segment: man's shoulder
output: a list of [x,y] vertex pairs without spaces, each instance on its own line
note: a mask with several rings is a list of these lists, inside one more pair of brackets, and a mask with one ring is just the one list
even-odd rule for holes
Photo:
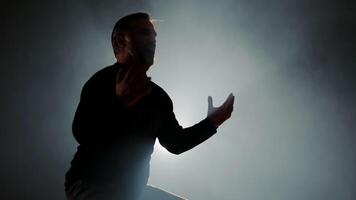
[[103,68],[93,74],[89,80],[103,79],[107,79],[109,77],[116,77],[118,70],[118,66],[115,64],[112,65],[103,67]]
[[168,98],[168,95],[163,88],[159,86],[159,85],[152,81],[151,82],[151,86],[154,91],[161,95],[167,96]]
[[151,81],[151,86],[154,93],[154,96],[158,97],[161,101],[159,102],[163,103],[165,102],[169,104],[170,106],[172,103],[171,99],[167,93],[162,87],[155,83]]
[[103,67],[103,68],[93,74],[85,83],[82,90],[85,91],[104,91],[105,87],[106,88],[109,90],[111,90],[112,85],[116,85],[111,83],[115,83],[118,68],[119,67],[114,64],[112,65]]

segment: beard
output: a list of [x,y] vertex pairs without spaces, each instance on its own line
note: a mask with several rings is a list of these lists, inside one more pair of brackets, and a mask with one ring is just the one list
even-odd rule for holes
[[152,64],[153,66],[154,61],[155,49],[153,48],[146,47],[142,47],[140,48],[132,48],[129,52],[129,54],[133,60],[134,60],[140,64],[147,67],[147,71]]
[[155,55],[154,51],[142,50],[144,51],[139,51],[137,54],[138,60],[140,63],[141,64],[148,66],[149,66],[153,65],[154,61],[154,53]]

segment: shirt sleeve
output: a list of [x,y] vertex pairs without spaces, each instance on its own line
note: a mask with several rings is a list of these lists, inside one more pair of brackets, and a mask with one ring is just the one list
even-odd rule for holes
[[190,127],[184,128],[180,126],[177,120],[173,111],[173,105],[171,100],[169,99],[167,107],[168,107],[168,110],[163,118],[163,122],[161,130],[158,136],[159,141],[161,145],[165,147],[168,151],[175,154],[179,154],[189,150],[203,142],[209,138],[216,133],[216,129],[210,122],[207,118],[204,119],[198,123]]

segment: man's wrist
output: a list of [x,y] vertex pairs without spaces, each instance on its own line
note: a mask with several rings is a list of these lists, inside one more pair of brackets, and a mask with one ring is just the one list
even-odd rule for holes
[[216,130],[219,126],[219,124],[214,120],[210,117],[208,115],[207,120],[211,126],[215,128]]

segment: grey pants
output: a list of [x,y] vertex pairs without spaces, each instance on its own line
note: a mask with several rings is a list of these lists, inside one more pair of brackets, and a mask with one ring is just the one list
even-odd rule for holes
[[152,186],[148,185],[144,188],[142,193],[133,192],[129,190],[133,188],[123,188],[113,184],[106,184],[108,183],[103,184],[93,183],[87,180],[78,181],[71,187],[66,191],[67,200],[186,200],[182,198],[170,193]]

